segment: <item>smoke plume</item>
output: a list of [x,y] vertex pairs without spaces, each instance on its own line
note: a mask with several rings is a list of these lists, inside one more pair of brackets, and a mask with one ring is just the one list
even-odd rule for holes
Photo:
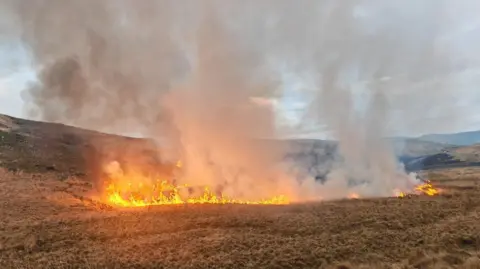
[[[347,1],[340,5],[333,5],[325,19],[325,29],[313,50],[313,58],[317,60],[313,68],[314,72],[318,72],[314,80],[319,89],[316,100],[311,104],[311,112],[325,121],[339,142],[338,149],[343,161],[337,164],[327,177],[327,184],[336,184],[338,192],[353,191],[363,196],[376,196],[391,195],[399,191],[409,191],[417,182],[414,175],[407,175],[397,160],[389,143],[384,139],[388,134],[387,125],[390,121],[390,105],[386,95],[409,85],[409,81],[422,80],[441,71],[449,71],[451,58],[443,48],[439,48],[438,39],[444,25],[441,21],[445,6],[441,1],[417,4],[415,8],[411,5],[403,5],[365,1],[362,7]],[[374,33],[369,25],[371,17],[362,14],[365,10],[374,13],[373,17],[385,23],[384,25],[375,25]],[[445,90],[438,86],[437,93],[441,94]]]
[[[441,33],[450,21],[441,19],[449,6],[439,0],[390,2],[377,0],[346,1],[287,1],[223,1],[37,0],[2,0],[3,7],[18,20],[18,32],[32,55],[39,81],[23,92],[31,114],[46,120],[66,123],[108,132],[141,134],[156,140],[164,160],[183,160],[185,173],[181,180],[194,184],[220,186],[227,195],[253,198],[286,193],[295,200],[344,197],[353,191],[366,196],[394,195],[394,190],[407,190],[414,183],[398,164],[392,151],[383,139],[388,133],[393,106],[407,111],[409,107],[419,107],[415,100],[397,104],[392,97],[413,85],[451,73],[451,59],[449,47],[441,42]],[[339,159],[323,185],[313,179],[315,175],[307,175],[299,181],[291,163],[281,163],[286,149],[279,143],[270,143],[261,139],[278,137],[274,111],[268,103],[258,101],[282,97],[281,72],[294,74],[308,86],[304,93],[312,97],[302,122],[325,124],[338,142]],[[439,95],[446,87],[445,81],[425,87],[436,87]]]

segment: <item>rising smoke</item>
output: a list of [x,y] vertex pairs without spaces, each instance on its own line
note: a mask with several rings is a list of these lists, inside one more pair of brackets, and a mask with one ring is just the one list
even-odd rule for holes
[[[383,139],[388,133],[393,94],[398,94],[412,85],[451,72],[451,52],[441,41],[444,28],[453,22],[441,19],[448,8],[446,1],[436,0],[415,1],[347,0],[206,1],[60,0],[1,0],[3,7],[18,19],[18,32],[33,57],[39,80],[24,92],[29,111],[44,120],[61,122],[104,131],[122,133],[138,133],[156,140],[162,151],[162,158],[171,160],[182,159],[185,166],[184,182],[223,186],[225,194],[248,198],[263,197],[283,193],[299,200],[318,198],[341,198],[354,191],[362,195],[381,196],[394,194],[394,189],[407,190],[414,183],[398,164],[390,147]],[[253,101],[282,97],[280,66],[287,66],[281,71],[293,73],[309,85],[305,91],[313,96],[306,111],[304,123],[313,121],[325,124],[339,143],[338,149],[341,161],[336,162],[324,185],[314,181],[312,174],[298,182],[288,164],[279,164],[286,151],[279,143],[268,143],[258,138],[273,138],[277,136],[274,113],[271,107]],[[415,99],[399,106],[406,110],[415,105]],[[432,84],[441,94],[445,84]],[[358,96],[362,96],[364,101],[358,105]]]

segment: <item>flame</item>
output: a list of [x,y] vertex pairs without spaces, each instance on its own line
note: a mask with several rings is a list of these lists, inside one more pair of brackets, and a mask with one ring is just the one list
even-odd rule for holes
[[438,195],[440,192],[440,190],[435,188],[429,181],[428,181],[423,184],[421,184],[415,187],[415,191],[419,193],[424,194],[430,196]]
[[[106,168],[109,175],[108,185],[105,189],[106,202],[114,206],[123,207],[144,207],[158,205],[200,204],[236,204],[259,205],[282,205],[291,203],[289,199],[286,195],[278,195],[267,199],[253,200],[237,199],[212,191],[210,187],[206,186],[201,189],[196,195],[184,195],[191,190],[190,186],[186,184],[182,185],[177,185],[166,180],[158,180],[153,182],[148,178],[139,175],[135,173],[129,175],[125,175],[117,162],[112,162]],[[395,196],[400,198],[415,194],[432,196],[437,195],[442,191],[433,186],[429,180],[423,183],[415,186],[411,192],[406,192],[395,190]],[[360,195],[356,193],[349,193],[348,199],[361,199]],[[178,168],[182,169],[182,162],[178,161],[175,165]]]
[[221,195],[217,195],[208,187],[204,187],[202,193],[194,197],[189,197],[185,198],[180,195],[180,190],[187,188],[187,185],[176,186],[165,181],[161,181],[159,184],[155,184],[150,190],[142,184],[135,188],[130,183],[128,187],[123,189],[118,185],[111,183],[108,186],[106,191],[108,202],[113,205],[123,207],[143,207],[155,205],[167,205],[190,204],[260,204],[269,205],[288,204],[289,202],[286,196],[282,195],[276,196],[268,199],[256,200],[247,200],[235,199]]
[[[432,196],[440,194],[441,190],[436,188],[432,185],[430,181],[426,181],[425,183],[421,184],[418,185],[414,187],[413,192],[416,194]],[[409,193],[403,192],[398,192],[396,196],[400,198],[405,197],[409,195]]]
[[[118,162],[112,162],[105,167],[108,176],[107,185],[104,192],[106,202],[111,205],[121,207],[143,207],[157,205],[199,204],[229,204],[272,205],[289,204],[289,199],[284,195],[279,195],[267,199],[253,200],[236,199],[213,191],[207,186],[200,188],[190,188],[188,184],[181,185],[177,185],[167,180],[154,180],[131,171],[125,175]],[[178,161],[175,166],[182,169],[182,162]],[[197,195],[190,195],[192,189],[197,191]]]

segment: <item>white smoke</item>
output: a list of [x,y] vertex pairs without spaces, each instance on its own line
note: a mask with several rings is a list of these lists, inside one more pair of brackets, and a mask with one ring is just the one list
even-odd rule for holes
[[[415,178],[406,174],[396,160],[390,145],[383,140],[391,121],[392,95],[422,81],[445,75],[452,71],[452,51],[444,41],[444,31],[456,22],[457,16],[444,16],[450,9],[449,1],[406,1],[398,2],[374,0],[276,1],[132,1],[0,0],[0,7],[20,24],[8,27],[10,35],[20,34],[24,43],[31,50],[40,81],[25,91],[26,100],[32,113],[46,120],[62,122],[105,131],[125,133],[139,133],[157,140],[162,150],[162,158],[172,160],[181,159],[185,165],[184,182],[221,186],[228,195],[253,198],[279,194],[286,194],[297,200],[320,198],[327,199],[347,197],[352,191],[365,196],[388,196],[399,190],[409,190]],[[311,174],[299,176],[297,168],[290,169],[291,164],[278,165],[286,151],[282,143],[267,142],[258,138],[274,138],[278,135],[274,113],[269,105],[258,105],[259,100],[274,99],[282,95],[281,75],[278,71],[291,73],[306,83],[305,96],[314,96],[304,114],[303,125],[313,124],[325,125],[339,143],[338,152],[340,156],[331,167],[332,171],[322,186]],[[436,87],[437,95],[451,88],[448,81],[443,81],[426,87]],[[399,106],[410,116],[409,108],[419,107],[414,99]],[[359,104],[357,96],[362,96],[366,99]],[[318,160],[317,166],[325,165]]]

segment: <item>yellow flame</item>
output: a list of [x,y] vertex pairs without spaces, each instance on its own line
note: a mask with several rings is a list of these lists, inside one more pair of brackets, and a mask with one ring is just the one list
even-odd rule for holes
[[[237,199],[213,192],[209,187],[204,187],[200,194],[192,197],[184,194],[180,194],[181,190],[190,187],[187,185],[175,185],[164,180],[158,180],[154,183],[148,179],[135,173],[128,176],[123,174],[123,172],[112,169],[113,173],[110,173],[111,178],[105,192],[107,202],[112,205],[122,207],[143,207],[155,205],[201,204],[221,204],[276,205],[289,204],[290,202],[288,197],[284,195],[279,195],[265,199],[253,200]],[[430,196],[439,194],[440,190],[435,188],[429,181],[414,187],[413,193],[424,194]],[[396,197],[406,197],[412,193],[406,192],[396,191]],[[361,197],[356,193],[350,193],[347,198],[354,199],[358,199]],[[182,162],[178,161],[175,166],[182,169]],[[132,184],[132,181],[139,183]]]
[[[415,185],[413,192],[417,194],[421,194],[425,195],[432,196],[440,194],[440,190],[436,188],[428,181],[424,183],[416,186]],[[408,196],[409,193],[401,192],[399,192],[396,196],[401,198],[404,197]]]
[[425,194],[429,196],[433,196],[439,194],[440,192],[439,190],[434,187],[433,186],[430,182],[427,181],[426,183],[419,185],[415,187],[415,191]]
[[[211,191],[209,187],[203,187],[203,189],[195,188],[197,195],[190,194],[190,190],[188,185],[177,185],[165,180],[156,180],[152,178],[146,177],[135,171],[135,169],[125,174],[117,162],[112,162],[106,166],[106,172],[108,176],[108,185],[104,191],[104,195],[106,202],[112,205],[122,207],[143,207],[153,205],[201,204],[289,204],[289,199],[284,195],[279,195],[267,199],[253,200],[248,200],[236,199]],[[176,167],[181,169],[183,165],[179,159],[176,163]]]
[[271,205],[288,204],[289,202],[288,198],[283,195],[276,196],[268,199],[254,200],[247,200],[235,199],[222,195],[218,196],[207,187],[203,188],[203,193],[194,197],[183,198],[178,191],[188,186],[175,186],[164,181],[161,182],[161,183],[153,187],[152,191],[146,191],[142,189],[143,185],[139,184],[139,188],[133,188],[131,184],[128,184],[128,188],[122,190],[121,188],[112,183],[108,186],[106,191],[108,202],[113,205],[123,207],[142,207],[154,205],[167,205],[190,204],[260,204]]

